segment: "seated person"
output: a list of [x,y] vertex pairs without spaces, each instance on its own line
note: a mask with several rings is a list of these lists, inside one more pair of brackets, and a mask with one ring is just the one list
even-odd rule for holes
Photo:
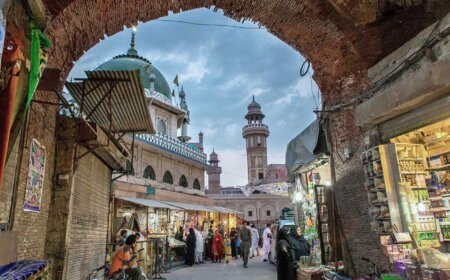
[[142,272],[139,266],[134,267],[130,267],[130,264],[124,264],[131,259],[132,249],[136,242],[136,235],[129,235],[125,241],[125,244],[121,246],[115,254],[113,258],[112,264],[110,268],[108,277],[110,277],[124,269],[127,275],[130,276],[132,280],[137,280],[141,279]]

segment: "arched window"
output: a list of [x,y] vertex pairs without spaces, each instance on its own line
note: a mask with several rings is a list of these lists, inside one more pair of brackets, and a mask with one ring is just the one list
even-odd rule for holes
[[189,187],[188,186],[188,183],[186,178],[183,174],[180,178],[179,183],[179,185],[185,188]]
[[163,180],[164,183],[173,184],[173,178],[170,172],[168,171],[167,171],[164,173]]
[[166,131],[166,126],[165,122],[161,119],[159,119],[157,125],[157,131],[163,134],[167,134]]
[[156,180],[156,175],[154,169],[150,165],[146,167],[143,174],[143,177],[149,179]]
[[199,190],[201,189],[200,182],[199,183],[198,179],[195,179],[193,184],[193,188]]

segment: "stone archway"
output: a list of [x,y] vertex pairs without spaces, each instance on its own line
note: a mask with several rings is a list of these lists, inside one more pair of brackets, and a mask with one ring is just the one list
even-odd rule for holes
[[[398,47],[449,9],[445,0],[436,1],[433,5],[427,5],[419,1],[412,7],[402,1],[385,0],[378,4],[361,4],[356,0],[337,1],[333,0],[323,1],[307,0],[249,1],[237,0],[192,0],[170,1],[120,0],[43,0],[52,17],[47,26],[46,33],[54,43],[50,56],[49,67],[61,69],[60,83],[63,84],[73,66],[73,62],[78,60],[82,54],[100,41],[105,35],[110,36],[139,21],[145,22],[167,15],[169,11],[180,12],[204,7],[224,10],[226,16],[238,21],[247,20],[257,22],[265,27],[274,35],[304,55],[314,66],[314,78],[322,92],[324,103],[333,102],[333,97],[348,97],[366,85],[367,68]],[[402,27],[397,22],[403,22]],[[390,16],[383,16],[389,12]]]
[[[358,0],[322,0],[280,0],[274,1],[216,0],[177,0],[159,1],[137,0],[43,0],[52,16],[45,31],[54,44],[50,54],[48,67],[61,69],[60,83],[61,87],[74,64],[82,55],[106,35],[110,36],[139,21],[145,22],[167,15],[168,11],[179,12],[198,8],[215,6],[225,11],[225,15],[236,20],[251,20],[267,27],[270,32],[303,54],[311,61],[315,71],[314,77],[322,92],[325,106],[356,95],[368,84],[367,69],[439,17],[439,12],[444,13],[450,9],[440,9],[439,4],[448,0],[438,0],[433,8],[420,3],[413,7],[402,7],[401,1],[389,0],[373,2],[393,3],[398,9],[389,10],[390,14],[386,15],[386,11],[379,7],[375,11],[370,7],[357,6]],[[345,228],[348,241],[355,250],[363,248],[381,259],[381,253],[375,236],[369,232],[364,215],[365,203],[357,203],[364,200],[355,194],[356,187],[360,187],[357,169],[349,171],[340,162],[345,176],[338,177],[339,200],[345,202],[346,196],[351,192],[355,200],[354,206],[342,214],[345,224],[355,224]],[[352,112],[337,112],[335,120],[337,124],[335,133],[331,136],[335,142],[344,142],[348,139],[353,139],[349,145],[355,147],[360,138],[359,132],[354,126]],[[368,17],[358,17],[368,11]],[[366,254],[360,250],[356,257]],[[355,159],[354,166],[358,164]]]

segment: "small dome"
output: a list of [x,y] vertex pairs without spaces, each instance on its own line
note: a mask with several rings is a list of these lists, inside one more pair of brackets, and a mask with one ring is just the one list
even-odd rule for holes
[[256,102],[254,96],[253,97],[252,101],[248,106],[248,111],[245,117],[247,119],[251,116],[260,116],[263,118],[264,118],[264,114],[262,113],[260,104]]
[[216,154],[214,150],[213,151],[210,155],[210,160],[208,161],[219,161],[218,158],[217,152]]
[[253,95],[253,99],[252,102],[248,105],[247,109],[248,107],[248,111],[249,110],[261,109],[261,108],[260,104],[255,101],[255,100]]

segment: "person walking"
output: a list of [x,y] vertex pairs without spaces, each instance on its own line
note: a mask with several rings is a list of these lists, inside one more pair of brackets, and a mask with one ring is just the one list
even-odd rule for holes
[[216,263],[219,262],[220,264],[223,254],[223,241],[222,236],[217,229],[213,238],[212,247],[213,259],[212,263]]
[[271,250],[271,242],[272,238],[271,225],[272,224],[268,223],[263,233],[263,243],[264,257],[263,261],[266,262],[268,261],[268,256]]
[[231,243],[231,254],[233,258],[237,258],[236,245],[236,233],[235,228],[231,228],[230,234],[229,236]]
[[209,231],[208,229],[207,235],[205,239],[206,240],[205,245],[205,255],[206,259],[213,260],[212,249],[213,236],[214,236],[212,228],[212,226],[210,226]]
[[296,269],[299,267],[295,261],[295,253],[289,236],[291,231],[286,227],[282,227],[279,231],[277,235],[277,242],[276,246],[277,256],[277,280],[296,280]]
[[187,250],[185,258],[185,265],[191,266],[194,264],[195,260],[196,240],[196,236],[194,230],[191,228],[189,228],[189,233],[186,239]]
[[235,258],[237,259],[241,257],[242,256],[241,251],[241,246],[240,248],[241,244],[240,233],[240,229],[238,226],[236,229],[236,256]]
[[196,238],[196,246],[195,263],[198,264],[203,264],[203,258],[204,244],[204,240],[202,234],[200,230],[200,225],[195,229],[194,230]]
[[254,224],[251,225],[252,240],[251,244],[250,257],[252,258],[255,256],[259,256],[258,246],[259,240],[259,233]]
[[306,239],[304,237],[302,233],[301,228],[300,226],[295,226],[290,232],[291,242],[294,250],[295,256],[295,261],[299,261],[302,256],[309,256],[310,254],[310,246]]
[[225,233],[225,237],[223,243],[224,250],[225,254],[225,262],[228,264],[232,256],[231,247],[231,242],[230,238],[227,233]]
[[247,268],[248,261],[250,248],[251,245],[252,235],[250,228],[248,227],[246,222],[244,221],[242,224],[242,228],[240,231],[241,249],[241,253],[243,260],[243,268]]

